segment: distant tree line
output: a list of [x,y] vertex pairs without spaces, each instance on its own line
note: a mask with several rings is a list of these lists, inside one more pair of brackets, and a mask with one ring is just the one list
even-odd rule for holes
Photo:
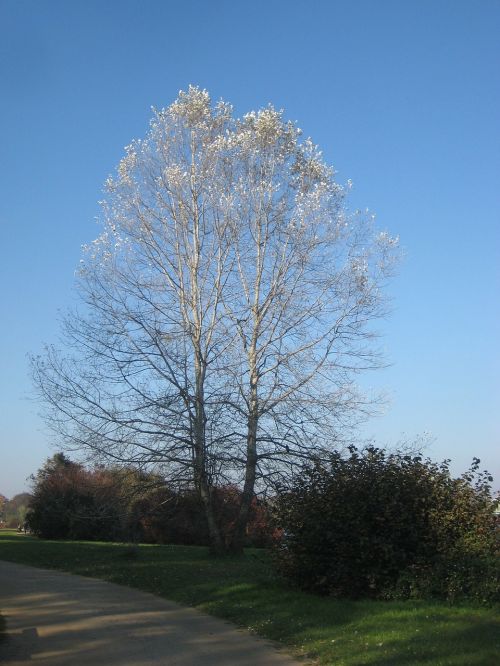
[[24,524],[31,496],[29,493],[19,493],[9,500],[5,496],[0,494],[0,524],[6,527],[14,528]]

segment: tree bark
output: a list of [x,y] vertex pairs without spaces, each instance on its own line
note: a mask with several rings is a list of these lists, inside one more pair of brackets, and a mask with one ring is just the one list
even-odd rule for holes
[[225,545],[214,513],[212,487],[207,474],[206,445],[206,419],[204,395],[204,382],[206,369],[199,351],[199,342],[197,341],[195,364],[196,388],[196,400],[194,418],[194,438],[195,472],[197,489],[204,508],[209,536],[211,554],[220,555],[225,552]]
[[200,487],[200,494],[204,508],[206,517],[209,535],[210,550],[211,554],[218,556],[223,555],[226,551],[225,545],[221,535],[220,529],[215,517],[212,500],[212,494],[205,481]]
[[257,374],[254,366],[252,373],[250,383],[250,408],[247,423],[247,451],[245,471],[245,478],[238,516],[235,525],[231,539],[229,548],[232,553],[238,554],[242,554],[243,550],[247,526],[250,514],[251,506],[255,491],[255,486],[257,462],[257,433],[259,416],[258,409],[257,386]]

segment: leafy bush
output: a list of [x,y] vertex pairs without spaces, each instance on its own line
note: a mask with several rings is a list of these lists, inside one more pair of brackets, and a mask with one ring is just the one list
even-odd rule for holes
[[[133,542],[166,543],[189,545],[209,545],[209,536],[203,508],[197,494],[191,490],[175,490],[165,485],[165,480],[158,476],[132,469],[100,468],[90,470],[60,454],[56,454],[46,462],[33,479],[33,493],[27,518],[31,530],[38,536],[51,539],[120,540]],[[228,485],[213,488],[215,515],[223,535],[229,541],[236,521],[240,505],[241,492],[236,486]],[[268,514],[266,506],[255,498],[252,503],[247,531],[247,545],[262,546],[268,543]]]
[[304,468],[291,487],[282,491],[274,502],[275,518],[282,534],[275,547],[275,559],[282,574],[304,589],[334,596],[386,598],[439,597],[453,600],[462,597],[491,601],[499,598],[499,532],[494,513],[495,502],[491,494],[491,477],[485,472],[479,474],[479,460],[475,459],[469,472],[459,478],[451,478],[448,461],[438,464],[417,456],[389,454],[373,446],[361,452],[351,446],[349,457],[333,454],[328,467],[317,464]]
[[27,516],[28,524],[33,533],[44,538],[95,539],[103,540],[112,538],[117,534],[120,521],[119,504],[114,485],[99,472],[90,472],[84,469],[82,465],[72,462],[62,454],[56,454],[41,468],[34,479],[34,488]]
[[[209,545],[209,536],[202,505],[197,494],[193,491],[189,490],[175,492],[168,488],[161,488],[151,495],[135,503],[131,511],[132,521],[141,541],[156,543],[167,543],[183,545]],[[223,537],[229,541],[238,515],[241,491],[234,485],[214,487],[214,512]],[[255,497],[251,507],[245,544],[261,548],[269,544],[269,523],[267,507]]]

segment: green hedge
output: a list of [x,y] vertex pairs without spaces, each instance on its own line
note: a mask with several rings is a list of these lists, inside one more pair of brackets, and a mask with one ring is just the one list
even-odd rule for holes
[[387,453],[374,447],[361,451],[351,447],[349,456],[333,455],[328,465],[315,464],[305,467],[289,488],[282,489],[275,504],[275,519],[281,531],[275,547],[275,561],[282,574],[303,589],[336,596],[383,598],[434,597],[452,600],[467,598],[489,602],[499,600],[499,530],[491,488],[492,479],[487,472],[479,473],[479,460],[475,459],[468,473],[458,478],[451,478],[448,461],[438,464],[421,457]]

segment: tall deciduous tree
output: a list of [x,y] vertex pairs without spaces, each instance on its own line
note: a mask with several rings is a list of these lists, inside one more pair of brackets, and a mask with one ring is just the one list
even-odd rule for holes
[[240,549],[256,484],[289,472],[299,460],[325,452],[337,441],[340,428],[368,407],[355,389],[353,375],[379,363],[369,324],[383,313],[382,287],[395,258],[397,242],[386,233],[375,233],[371,217],[347,213],[344,204],[345,191],[310,140],[300,140],[301,131],[272,107],[235,119],[230,106],[222,102],[212,105],[207,92],[190,86],[169,108],[155,112],[147,138],[129,145],[114,177],[107,179],[102,234],[84,250],[78,285],[85,307],[65,318],[63,331],[70,354],[49,347],[44,356],[32,360],[35,382],[48,407],[47,419],[70,447],[84,449],[93,455],[129,464],[167,467],[170,481],[194,485],[203,501],[214,551],[224,550],[212,506],[212,490],[216,484],[235,481],[243,485],[242,502],[230,547]]

